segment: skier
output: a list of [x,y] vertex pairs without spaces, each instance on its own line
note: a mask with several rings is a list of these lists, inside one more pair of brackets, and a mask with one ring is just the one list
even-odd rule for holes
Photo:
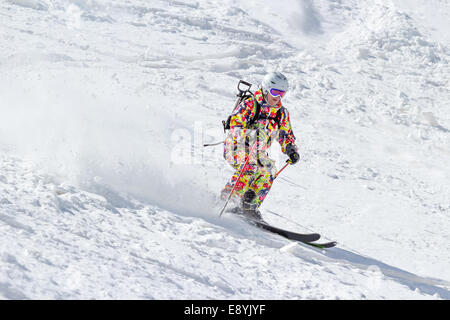
[[[282,152],[289,156],[289,161],[293,164],[299,160],[299,156],[295,141],[295,137],[292,129],[288,110],[283,106],[281,101],[289,87],[287,78],[281,72],[273,72],[266,75],[255,93],[240,103],[232,113],[230,121],[230,129],[224,143],[224,157],[235,171],[231,178],[223,189],[221,195],[222,199],[226,199],[235,186],[233,195],[239,202],[241,212],[254,219],[262,220],[261,215],[258,209],[266,197],[275,178],[276,169],[274,160],[269,158],[268,151],[274,138],[279,142]],[[256,152],[249,154],[254,143],[256,143]],[[242,168],[248,156],[249,160],[246,166]],[[241,178],[237,181],[242,169],[243,171]]]

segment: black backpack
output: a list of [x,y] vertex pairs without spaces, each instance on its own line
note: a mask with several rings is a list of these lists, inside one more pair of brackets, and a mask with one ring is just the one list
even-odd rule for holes
[[[232,113],[228,116],[227,120],[222,120],[223,127],[225,132],[230,129],[230,124],[232,115],[235,111],[238,105],[243,101],[249,98],[253,99],[256,105],[256,110],[253,118],[249,121],[248,126],[249,127],[258,120],[263,118],[275,120],[279,129],[281,120],[281,107],[277,112],[276,117],[268,117],[261,115],[261,106],[255,98],[253,93],[250,90],[252,84],[242,80],[240,80],[238,84],[238,90],[237,99],[233,108]],[[245,88],[241,88],[241,84],[245,86]]]

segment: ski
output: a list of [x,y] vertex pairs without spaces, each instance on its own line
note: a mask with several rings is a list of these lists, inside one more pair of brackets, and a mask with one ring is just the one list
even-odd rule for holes
[[[321,243],[317,243],[303,242],[304,244],[308,245],[321,249],[331,248],[336,246],[338,242],[334,241],[330,241],[332,242]],[[284,217],[271,210],[266,210],[270,213],[280,217],[284,218]]]
[[323,243],[318,243],[302,242],[307,245],[308,245],[321,249],[331,248],[336,246],[337,244],[336,240],[331,242]]
[[270,225],[265,222],[252,219],[244,216],[244,220],[245,220],[259,228],[263,229],[268,231],[282,236],[290,240],[298,241],[304,243],[308,243],[316,241],[320,238],[320,234],[315,233],[307,234],[302,234],[286,230],[276,227]]

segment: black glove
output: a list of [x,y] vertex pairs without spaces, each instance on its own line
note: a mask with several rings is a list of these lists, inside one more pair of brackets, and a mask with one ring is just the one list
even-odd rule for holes
[[289,143],[286,147],[286,153],[289,157],[292,164],[294,164],[299,161],[300,157],[300,156],[297,151],[297,149],[294,145],[290,144]]

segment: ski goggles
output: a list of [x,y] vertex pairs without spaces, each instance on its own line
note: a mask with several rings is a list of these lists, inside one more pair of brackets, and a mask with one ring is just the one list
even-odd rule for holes
[[271,88],[269,91],[270,94],[274,97],[278,97],[283,98],[283,97],[286,93],[286,91],[280,90],[279,89]]

